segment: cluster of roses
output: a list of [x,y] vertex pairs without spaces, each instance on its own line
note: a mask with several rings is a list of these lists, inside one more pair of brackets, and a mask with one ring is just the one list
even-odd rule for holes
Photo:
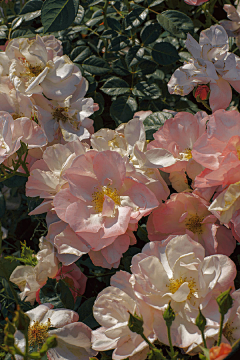
[[[26,186],[26,195],[32,197],[38,196],[44,200],[30,215],[47,213],[48,235],[40,240],[36,266],[17,266],[9,279],[20,287],[21,298],[32,303],[36,300],[40,303],[39,291],[49,277],[67,281],[74,297],[85,292],[86,278],[75,263],[83,254],[89,254],[93,264],[106,268],[118,268],[123,253],[137,241],[134,234],[141,218],[148,215],[147,229],[150,242],[132,260],[131,274],[119,270],[111,279],[111,286],[104,289],[98,296],[94,305],[93,313],[101,327],[92,332],[86,325],[78,322],[78,315],[70,310],[53,310],[51,304],[43,304],[28,312],[31,319],[29,334],[37,329],[40,333],[58,335],[58,346],[48,352],[49,358],[76,359],[87,359],[98,351],[113,350],[112,358],[118,360],[127,358],[144,360],[149,350],[148,344],[128,327],[129,312],[142,315],[144,323],[144,334],[151,343],[157,341],[169,345],[163,314],[170,300],[176,315],[171,330],[173,344],[190,354],[199,352],[202,341],[201,333],[195,324],[199,307],[206,319],[205,336],[208,346],[212,346],[218,335],[221,319],[215,299],[220,293],[232,287],[233,306],[224,318],[223,341],[231,344],[240,337],[240,290],[234,291],[235,265],[229,257],[240,239],[240,116],[237,110],[225,111],[231,100],[231,84],[237,91],[240,83],[240,59],[228,51],[228,38],[223,26],[216,25],[201,33],[199,44],[189,35],[186,45],[194,57],[174,73],[169,83],[170,93],[187,94],[197,85],[201,96],[201,85],[210,84],[210,105],[214,114],[199,112],[195,115],[186,112],[174,113],[154,135],[154,141],[147,144],[143,120],[152,112],[138,112],[128,123],[120,125],[116,130],[102,129],[93,134],[92,121],[88,117],[98,108],[92,99],[86,98],[87,84],[78,68],[62,52],[61,44],[52,36],[12,40],[0,57],[0,120],[1,162],[10,167],[22,140],[28,145],[29,154],[27,159],[30,173]],[[25,338],[18,331],[15,336],[19,348],[25,349]],[[169,186],[176,191],[171,196]]]

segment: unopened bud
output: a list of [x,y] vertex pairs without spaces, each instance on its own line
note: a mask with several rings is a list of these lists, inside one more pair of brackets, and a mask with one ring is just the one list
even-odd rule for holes
[[199,329],[201,332],[205,332],[204,331],[206,324],[206,320],[199,307],[199,313],[196,319],[196,325]]
[[175,314],[173,309],[172,308],[170,303],[172,302],[170,301],[167,308],[166,309],[163,314],[163,319],[165,320],[167,327],[171,327],[172,323],[173,322],[175,318]]
[[134,315],[129,312],[130,315],[128,323],[128,326],[131,331],[136,333],[140,335],[143,334],[143,321],[142,317],[137,316],[136,313]]
[[219,306],[219,311],[222,316],[224,316],[232,306],[233,304],[233,300],[230,294],[230,292],[232,288],[230,287],[229,289],[219,295],[216,300]]
[[208,100],[210,92],[210,88],[206,85],[200,85],[195,89],[194,93],[194,97],[199,101],[200,100]]

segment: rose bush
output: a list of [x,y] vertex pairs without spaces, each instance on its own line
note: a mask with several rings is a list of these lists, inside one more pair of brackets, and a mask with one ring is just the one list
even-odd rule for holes
[[118,360],[223,359],[238,347],[240,334],[240,244],[240,190],[239,186],[240,134],[239,95],[240,89],[239,4],[223,0],[167,0],[102,1],[98,0],[15,0],[1,1],[0,8],[0,311],[0,359],[76,360],[81,359]]

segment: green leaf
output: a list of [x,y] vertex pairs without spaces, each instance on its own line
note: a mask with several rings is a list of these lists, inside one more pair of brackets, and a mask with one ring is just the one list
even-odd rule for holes
[[41,10],[41,9],[43,5],[43,1],[41,0],[31,0],[27,2],[23,7],[20,13],[20,15],[21,15],[37,11],[37,10]]
[[149,11],[148,8],[138,7],[136,7],[127,15],[125,19],[126,25],[126,30],[128,30],[134,27],[136,27],[142,24],[145,20],[147,16]]
[[164,124],[166,120],[173,117],[174,116],[170,113],[166,112],[162,111],[164,112],[156,112],[148,116],[143,122],[145,128],[147,141],[148,140],[153,140],[153,134]]
[[65,308],[69,309],[73,309],[74,307],[74,300],[73,296],[69,287],[64,281],[65,280],[60,279],[57,284],[56,289],[59,290],[59,291],[61,295],[61,300],[64,305]]
[[160,97],[161,95],[161,91],[158,86],[154,83],[150,83],[146,81],[141,81],[135,85],[132,91],[133,94],[140,97],[150,99],[156,99]]
[[110,70],[110,68],[106,61],[105,60],[94,55],[93,55],[86,59],[82,65],[83,69],[94,75],[103,75],[107,74]]
[[115,120],[116,125],[122,124],[120,123],[126,122],[133,118],[134,113],[137,111],[137,103],[135,99],[129,96],[125,95],[119,97],[114,101],[112,103],[110,109],[110,113],[111,117]]
[[163,65],[168,65],[172,64],[178,60],[179,58],[178,52],[177,51],[175,47],[169,43],[165,42],[160,42],[162,43],[156,43],[153,48],[152,51],[152,56],[153,58],[158,64]]
[[121,31],[121,26],[120,22],[116,19],[112,17],[108,17],[107,20],[108,27],[111,28],[111,29],[116,31],[119,32]]
[[34,29],[16,29],[18,30],[14,30],[11,34],[11,39],[21,37],[27,38],[34,37],[36,35],[34,31]]
[[108,95],[112,96],[117,95],[121,95],[130,92],[130,88],[128,83],[125,81],[117,77],[112,77],[108,79],[100,89],[101,90]]
[[112,40],[108,49],[108,51],[118,51],[126,47],[130,44],[130,41],[127,36],[121,35]]
[[77,46],[77,47],[73,49],[70,55],[70,59],[74,62],[80,63],[80,64],[91,55],[91,51],[89,47],[85,46]]
[[126,76],[130,74],[130,73],[127,66],[126,62],[123,58],[119,58],[121,59],[118,59],[112,63],[112,70],[118,75],[122,76]]
[[63,30],[70,26],[74,20],[78,10],[78,1],[74,0],[46,0],[43,5],[42,8],[41,18],[44,29],[44,33],[58,31]]
[[93,316],[93,306],[96,299],[96,297],[92,297],[88,299],[79,307],[78,311],[79,317],[79,321],[82,322],[88,326],[93,329],[99,325],[98,323]]
[[154,42],[159,36],[161,31],[161,27],[159,23],[152,23],[143,28],[140,34],[141,38],[142,41],[145,46]]
[[84,17],[85,12],[83,7],[80,5],[79,4],[78,9],[76,16],[74,20],[74,24],[79,25],[80,25]]
[[147,360],[166,360],[166,358],[163,354],[161,349],[153,348],[154,349],[150,349],[149,353],[147,354],[148,356]]
[[61,278],[58,282],[54,279],[48,278],[47,282],[46,283],[40,290],[39,294],[41,303],[49,303],[53,304],[55,308],[66,308],[73,309],[74,307],[74,301],[73,296],[69,288],[64,282]]
[[125,57],[126,62],[128,66],[132,66],[137,64],[138,62],[142,60],[142,57],[144,53],[144,49],[142,48],[138,45],[134,45],[134,46],[130,48]]
[[157,64],[155,62],[148,60],[142,60],[138,65],[138,69],[137,67],[136,73],[142,76],[142,75],[146,75],[154,73],[157,68]]
[[157,19],[160,24],[165,30],[169,32],[173,35],[180,38],[185,38],[188,32],[193,34],[194,30],[194,26],[192,21],[188,16],[183,13],[179,11],[173,10],[167,10],[157,15]]
[[166,0],[147,0],[148,2],[149,7],[153,7],[158,5],[165,1]]
[[13,271],[20,263],[16,260],[10,261],[2,257],[0,257],[0,277],[2,277],[8,280],[10,276]]
[[15,175],[10,178],[3,181],[3,184],[8,187],[11,188],[20,187],[24,185],[27,181],[28,180],[27,177],[20,176],[16,175]]

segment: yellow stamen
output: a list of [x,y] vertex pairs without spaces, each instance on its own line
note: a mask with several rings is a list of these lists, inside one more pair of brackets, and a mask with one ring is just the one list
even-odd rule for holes
[[104,186],[100,188],[100,190],[94,192],[92,195],[95,211],[99,213],[102,212],[104,200],[104,195],[106,195],[112,199],[115,203],[115,204],[120,205],[120,197],[116,189],[112,189],[108,186]]
[[28,75],[31,77],[37,77],[43,70],[42,66],[40,65],[38,65],[34,66],[30,64],[28,64]]
[[15,120],[19,118],[24,116],[24,114],[20,113],[12,113],[11,115],[14,121]]
[[237,329],[236,327],[232,327],[232,321],[231,323],[227,322],[223,330],[223,333],[224,335],[231,344],[235,342],[237,339],[236,340],[233,336],[233,331]]
[[53,118],[58,122],[61,120],[61,121],[65,123],[66,122],[70,119],[69,118],[67,114],[65,114],[63,113],[68,111],[68,108],[66,107],[57,107],[52,113]]
[[185,221],[185,224],[186,228],[195,234],[195,233],[199,234],[199,235],[203,233],[202,224],[202,220],[203,222],[204,217],[199,217],[197,214],[192,216]]
[[29,327],[28,332],[28,338],[29,346],[34,347],[37,345],[38,350],[39,349],[48,337],[48,330],[51,325],[51,322],[49,318],[48,317],[48,322],[45,324],[41,323],[38,321],[34,321],[34,324]]
[[169,285],[165,285],[169,288],[169,291],[173,294],[178,290],[183,283],[187,282],[190,290],[190,292],[187,298],[189,300],[190,300],[193,294],[197,291],[196,286],[196,282],[191,277],[190,279],[192,280],[188,281],[186,277],[184,278],[180,277],[180,279],[173,279],[173,278],[169,280],[170,284]]
[[185,152],[180,153],[181,159],[184,160],[190,160],[192,157],[192,150],[189,148],[187,148],[183,151]]

